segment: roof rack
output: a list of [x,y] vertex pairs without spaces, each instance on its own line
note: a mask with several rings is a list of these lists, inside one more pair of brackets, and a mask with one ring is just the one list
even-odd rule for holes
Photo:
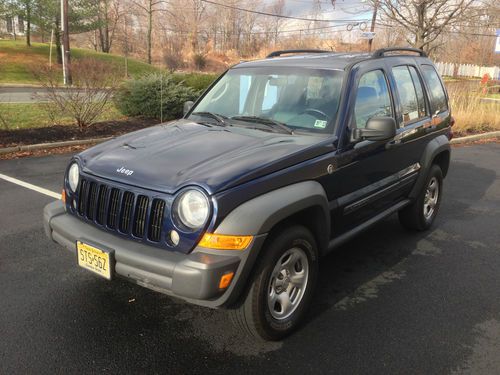
[[374,52],[373,51],[372,57],[382,57],[386,54],[384,53],[401,51],[412,52],[418,53],[421,57],[428,57],[428,55],[423,50],[415,48],[407,47],[394,47],[392,48],[383,48],[379,49]]
[[288,54],[309,53],[332,53],[333,51],[314,49],[292,49],[290,50],[281,50],[275,51],[267,55],[266,58],[271,58],[278,57],[284,54]]

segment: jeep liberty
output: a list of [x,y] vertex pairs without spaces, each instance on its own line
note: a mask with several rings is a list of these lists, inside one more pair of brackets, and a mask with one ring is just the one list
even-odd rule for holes
[[393,213],[398,213],[402,226],[415,230],[428,230],[436,217],[443,194],[443,180],[448,171],[453,120],[445,87],[433,64],[423,51],[409,48],[387,48],[370,53],[337,53],[313,50],[275,51],[265,59],[237,64],[217,79],[195,103],[188,102],[182,119],[134,132],[95,146],[73,157],[65,173],[63,199],[47,205],[44,210],[44,224],[47,236],[70,251],[78,265],[107,279],[122,277],[140,285],[203,306],[228,309],[234,323],[253,336],[268,340],[278,340],[293,332],[304,318],[312,299],[318,275],[318,264],[325,255],[354,236]]

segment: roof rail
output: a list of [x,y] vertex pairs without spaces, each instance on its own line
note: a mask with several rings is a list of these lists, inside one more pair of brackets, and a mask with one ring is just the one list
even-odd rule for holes
[[288,54],[309,53],[332,53],[333,51],[314,49],[293,49],[289,50],[280,50],[272,52],[265,57],[268,58],[278,57],[284,54]]
[[388,52],[393,52],[402,51],[418,53],[420,56],[424,57],[428,57],[428,55],[423,50],[415,48],[407,47],[394,47],[390,48],[383,48],[379,49],[374,52],[373,51],[372,57],[382,57]]

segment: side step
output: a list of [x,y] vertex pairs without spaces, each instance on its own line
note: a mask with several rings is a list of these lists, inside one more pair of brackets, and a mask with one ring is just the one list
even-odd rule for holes
[[409,198],[398,203],[375,216],[365,222],[345,233],[333,239],[329,243],[328,248],[328,252],[343,244],[352,238],[356,236],[362,232],[368,229],[375,224],[381,220],[385,218],[398,211],[410,203]]

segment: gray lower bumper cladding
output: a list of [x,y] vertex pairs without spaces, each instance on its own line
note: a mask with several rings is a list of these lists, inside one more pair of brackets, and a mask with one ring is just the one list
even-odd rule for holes
[[[188,255],[154,247],[132,241],[107,232],[82,221],[76,217],[67,213],[63,201],[57,201],[47,205],[44,210],[44,226],[47,236],[57,243],[65,247],[76,256],[76,240],[82,241],[94,246],[113,251],[115,262],[114,270],[116,275],[123,277],[140,285],[166,294],[176,296],[193,303],[210,307],[218,307],[225,306],[234,301],[242,288],[266,235],[256,236],[249,248],[243,251],[218,251],[197,247]],[[231,285],[225,290],[219,290],[219,279],[228,272],[236,272]]]

